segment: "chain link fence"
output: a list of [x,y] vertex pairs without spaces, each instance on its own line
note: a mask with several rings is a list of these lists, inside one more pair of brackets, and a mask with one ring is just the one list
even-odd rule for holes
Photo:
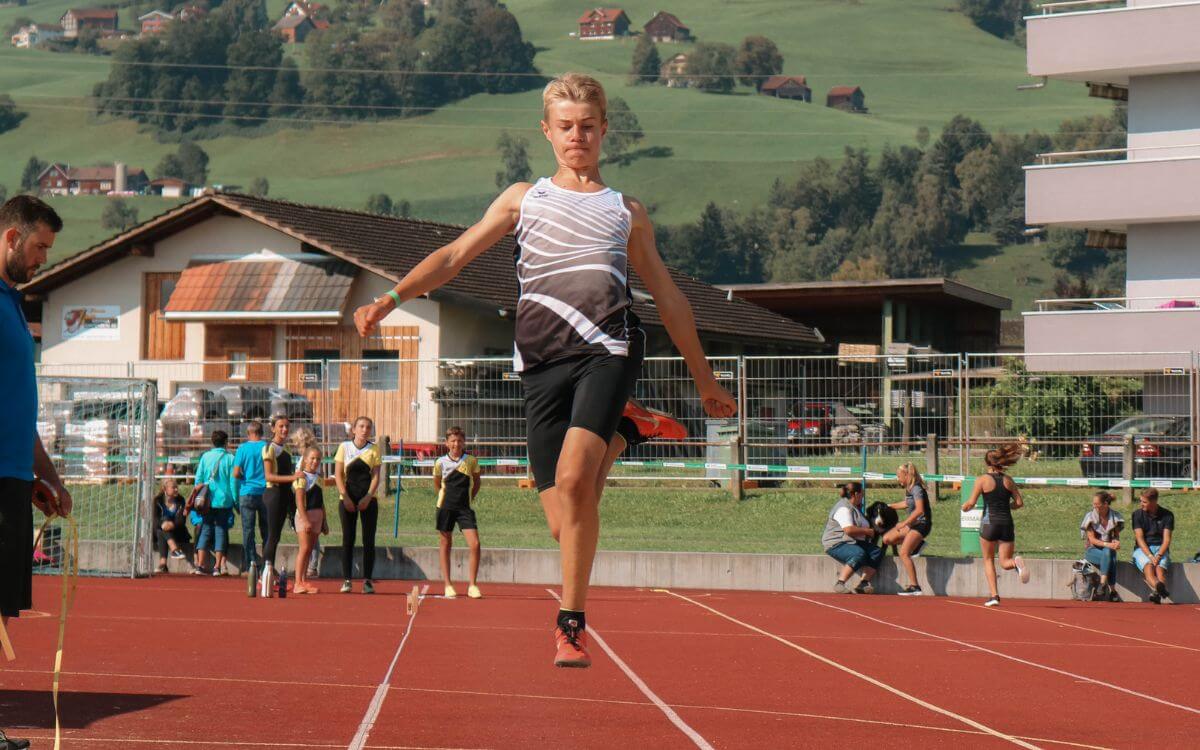
[[[38,381],[39,395],[38,434],[74,500],[73,515],[78,525],[81,545],[80,571],[89,575],[116,576],[142,576],[153,570],[151,554],[155,455],[156,388],[152,382],[131,379],[68,377],[42,374]],[[34,556],[37,572],[57,572],[62,561],[61,526],[55,525],[48,528]],[[44,518],[35,510],[35,526],[40,528]]]

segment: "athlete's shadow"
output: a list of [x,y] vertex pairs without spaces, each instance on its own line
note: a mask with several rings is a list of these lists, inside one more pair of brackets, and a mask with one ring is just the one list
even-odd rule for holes
[[[62,724],[64,728],[75,729],[86,728],[96,721],[114,716],[150,709],[189,696],[181,695],[159,695],[124,693],[62,691],[59,697]],[[55,715],[52,696],[50,690],[22,690],[0,689],[0,726],[9,731],[24,729],[53,729],[55,725]]]

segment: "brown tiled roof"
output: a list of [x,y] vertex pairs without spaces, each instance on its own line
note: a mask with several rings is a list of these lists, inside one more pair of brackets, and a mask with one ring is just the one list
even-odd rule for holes
[[[110,181],[115,179],[115,166],[111,165],[103,166],[81,167],[68,169],[68,175],[70,179],[75,180]],[[127,171],[127,178],[134,178],[140,176],[145,176],[144,170],[140,168],[129,168]]]
[[165,310],[169,318],[184,319],[190,314],[259,313],[264,319],[279,313],[298,314],[341,313],[358,270],[350,263],[322,255],[311,259],[284,258],[209,260],[194,261],[184,270]]
[[182,179],[171,177],[163,177],[152,180],[149,184],[153,186],[173,186],[186,187],[190,184]]
[[[131,248],[171,234],[218,213],[243,215],[261,222],[316,248],[396,282],[431,252],[459,236],[465,230],[461,226],[409,219],[394,218],[335,208],[313,206],[231,193],[217,193],[196,198],[90,249],[45,269],[23,289],[28,293],[44,293],[128,253]],[[699,331],[740,339],[780,342],[816,347],[824,342],[815,330],[672,269],[670,274],[692,306]],[[457,277],[429,296],[434,298],[457,299],[514,315],[518,294],[513,256],[517,244],[508,235],[466,267]],[[663,326],[655,305],[635,299],[634,310],[648,326]],[[629,278],[634,289],[646,289],[636,272]]]
[[851,96],[854,92],[861,91],[860,87],[854,86],[835,86],[830,89],[828,93],[829,96]]
[[306,15],[287,15],[280,19],[273,27],[274,30],[284,30],[291,28],[298,27],[305,23],[313,24],[312,20]]
[[584,13],[579,19],[578,23],[586,23],[600,21],[615,23],[624,12],[621,8],[595,8]]
[[774,75],[766,79],[762,86],[762,91],[771,91],[777,89],[790,82],[794,82],[807,87],[806,76],[794,76]]
[[645,26],[648,26],[656,20],[661,19],[671,24],[680,29],[689,30],[676,16],[668,12],[660,11],[654,17],[650,19]]
[[87,8],[81,9],[71,9],[67,12],[74,15],[76,19],[92,18],[101,19],[116,19],[119,12],[115,9]]

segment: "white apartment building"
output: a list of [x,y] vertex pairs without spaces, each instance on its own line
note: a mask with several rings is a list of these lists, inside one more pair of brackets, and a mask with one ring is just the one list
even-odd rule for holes
[[[1092,95],[1128,100],[1128,135],[1126,147],[1114,151],[1043,155],[1039,164],[1026,167],[1026,220],[1031,225],[1085,229],[1096,246],[1127,247],[1127,276],[1123,297],[1091,300],[1046,300],[1024,316],[1026,353],[1093,352],[1098,356],[1085,359],[1089,370],[1149,370],[1180,365],[1179,357],[1157,356],[1153,352],[1200,351],[1200,42],[1200,1],[1136,0],[1085,1],[1044,3],[1041,14],[1027,18],[1027,67],[1032,76],[1076,82],[1089,85]],[[1140,352],[1138,357],[1105,357],[1108,352]]]

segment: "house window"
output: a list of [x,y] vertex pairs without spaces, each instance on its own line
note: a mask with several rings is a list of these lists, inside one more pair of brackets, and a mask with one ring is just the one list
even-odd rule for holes
[[245,380],[247,377],[249,354],[247,351],[230,351],[228,354],[228,372],[227,377],[231,380]]
[[[340,379],[341,369],[340,364],[327,364],[331,360],[339,360],[341,353],[335,349],[305,349],[303,356],[305,361],[302,380],[306,387],[315,389],[320,387],[323,368],[327,382],[325,386],[326,390],[338,390],[340,386]],[[321,363],[325,364],[324,369]]]
[[362,365],[361,384],[363,390],[378,391],[390,391],[397,390],[399,386],[399,352],[383,350],[364,350],[362,356],[365,361]]

